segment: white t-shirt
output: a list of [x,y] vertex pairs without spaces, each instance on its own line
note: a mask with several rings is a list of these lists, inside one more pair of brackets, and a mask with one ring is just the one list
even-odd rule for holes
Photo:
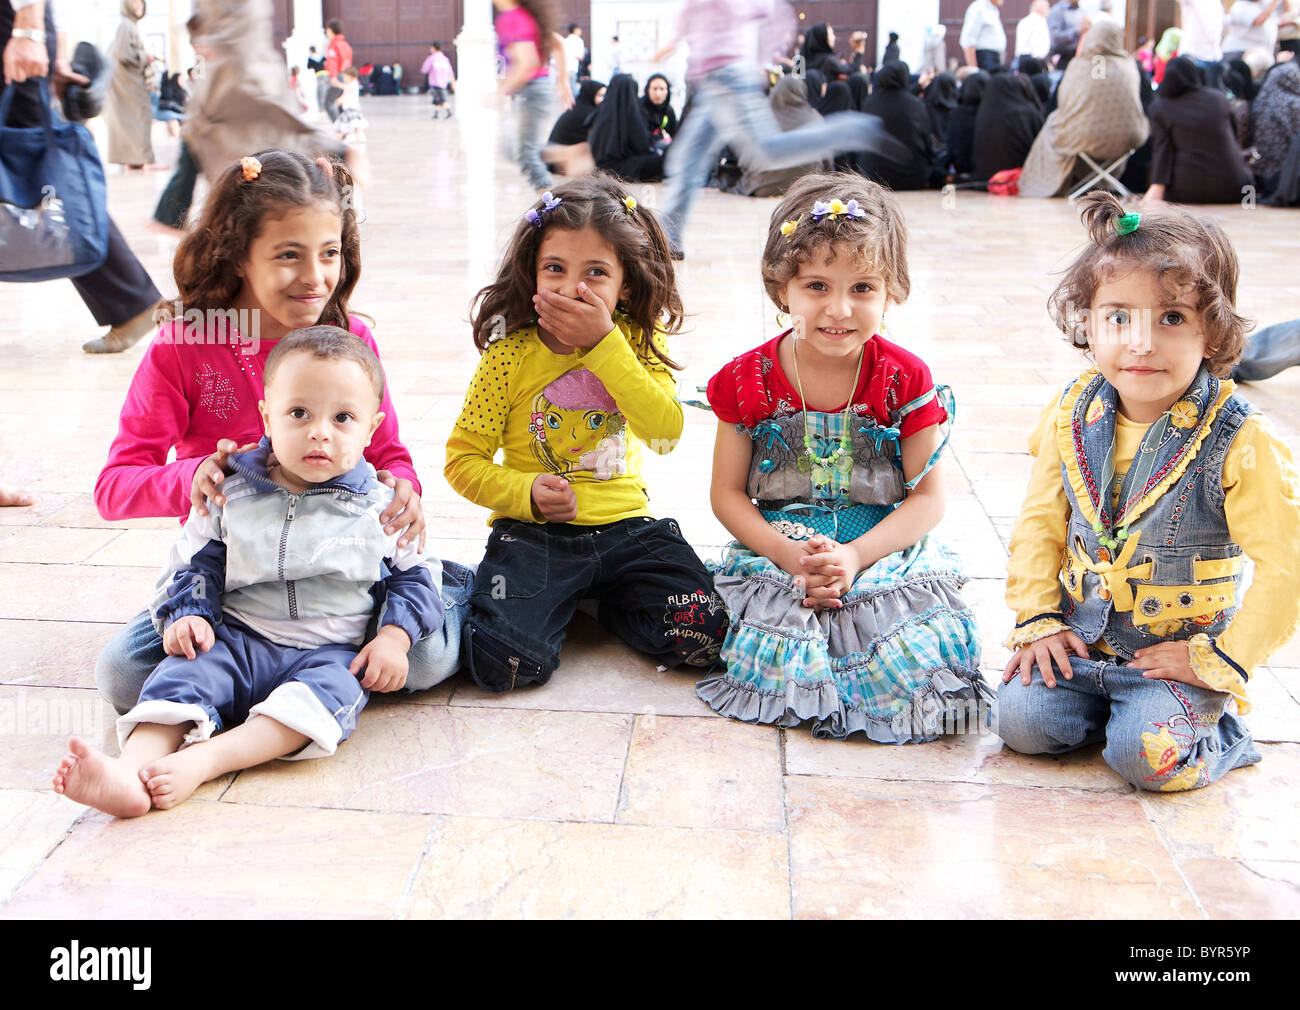
[[577,73],[579,63],[585,57],[586,47],[582,37],[574,34],[570,34],[564,37],[563,41],[568,73],[573,74]]
[[1220,0],[1180,0],[1182,15],[1182,33],[1179,54],[1203,61],[1218,61],[1222,59],[1222,39],[1224,12]]
[[1271,55],[1276,47],[1278,35],[1278,8],[1274,10],[1262,25],[1256,27],[1252,24],[1265,7],[1265,3],[1252,0],[1238,0],[1226,16],[1227,32],[1223,44],[1223,52],[1242,52],[1257,48],[1264,49]]
[[1016,26],[1015,56],[1030,56],[1044,60],[1050,52],[1050,34],[1046,17],[1031,12],[1022,18]]
[[967,8],[958,45],[963,49],[972,47],[978,50],[987,50],[1004,53],[1006,48],[1006,35],[1002,24],[1000,9],[989,0],[976,0]]

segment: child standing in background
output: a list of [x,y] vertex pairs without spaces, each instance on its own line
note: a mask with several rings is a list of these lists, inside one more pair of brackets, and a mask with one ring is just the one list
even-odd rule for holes
[[673,519],[653,519],[640,469],[642,444],[661,455],[674,449],[684,426],[664,334],[678,329],[683,314],[665,238],[658,222],[611,177],[598,175],[564,184],[528,211],[511,240],[495,281],[479,293],[472,317],[475,343],[483,353],[447,447],[446,477],[455,491],[491,511],[492,532],[475,581],[462,649],[463,663],[480,687],[494,692],[547,681],[557,666],[566,628],[581,600],[598,600],[597,620],[629,644],[668,666],[709,667],[716,661],[727,619],[707,572]]
[[[1083,216],[1090,240],[1050,299],[1057,325],[1097,362],[1046,408],[1029,444],[1036,459],[1024,505],[1011,540],[1007,597],[1017,622],[999,696],[998,731],[1009,747],[1024,754],[1058,754],[1104,740],[1103,760],[1139,790],[1195,790],[1261,757],[1240,714],[1248,710],[1246,687],[1253,670],[1294,633],[1300,613],[1300,481],[1291,452],[1226,378],[1241,354],[1248,323],[1234,309],[1239,270],[1235,251],[1219,226],[1173,208],[1154,214],[1129,214],[1109,192],[1085,197]],[[1255,565],[1250,589],[1237,609],[1245,553]]]

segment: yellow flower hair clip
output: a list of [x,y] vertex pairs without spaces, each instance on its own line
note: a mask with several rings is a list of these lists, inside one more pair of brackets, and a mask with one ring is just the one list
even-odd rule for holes
[[636,210],[638,205],[636,200],[633,196],[629,195],[622,201],[629,214],[634,213]]
[[262,165],[257,158],[250,156],[241,157],[240,165],[244,182],[252,181],[258,178],[262,169]]
[[800,217],[785,221],[780,227],[780,233],[788,240],[792,237],[802,218],[802,214]]

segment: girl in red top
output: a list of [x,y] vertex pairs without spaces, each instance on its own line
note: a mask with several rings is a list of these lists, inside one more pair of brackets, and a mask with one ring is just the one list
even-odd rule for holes
[[793,726],[810,719],[815,736],[842,738],[858,732],[883,743],[923,741],[976,724],[991,694],[979,675],[979,644],[973,614],[957,592],[964,581],[957,558],[928,536],[944,515],[944,489],[936,465],[945,441],[939,429],[954,409],[947,387],[935,387],[924,361],[878,335],[887,306],[905,301],[909,288],[903,215],[889,191],[854,174],[809,175],[793,186],[771,220],[762,266],[766,291],[794,326],[773,340],[733,360],[710,380],[707,397],[719,419],[711,491],[714,513],[736,538],[715,570],[715,584],[732,617],[722,654],[728,672],[701,682],[696,692],[718,712],[747,721]]

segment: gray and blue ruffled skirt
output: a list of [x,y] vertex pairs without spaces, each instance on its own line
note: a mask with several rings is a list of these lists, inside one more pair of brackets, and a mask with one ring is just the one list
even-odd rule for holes
[[816,737],[842,739],[858,733],[881,743],[924,742],[952,732],[975,732],[994,696],[979,674],[980,647],[974,614],[959,594],[965,581],[956,555],[928,536],[909,549],[884,558],[857,577],[841,608],[821,611],[805,608],[790,576],[770,560],[733,542],[713,569],[716,587],[731,613],[731,626],[721,652],[728,670],[698,683],[697,694],[719,713],[742,721],[792,727],[807,722]]

